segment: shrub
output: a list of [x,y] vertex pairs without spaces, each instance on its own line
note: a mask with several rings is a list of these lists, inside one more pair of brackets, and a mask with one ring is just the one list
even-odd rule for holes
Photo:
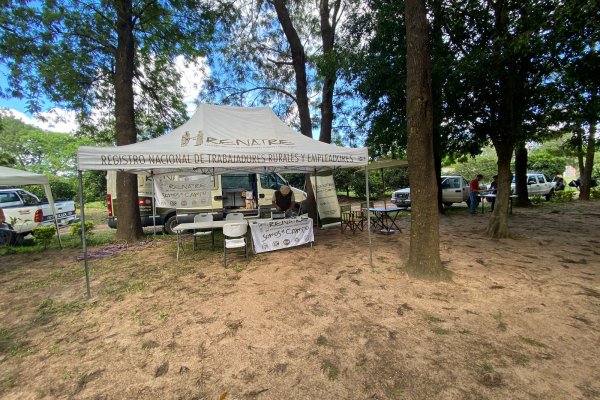
[[[71,225],[71,235],[75,237],[81,237],[82,231],[81,222],[78,222]],[[86,237],[90,237],[94,234],[93,229],[95,225],[92,221],[86,221],[85,224],[85,229]]]
[[534,195],[530,197],[532,204],[538,205],[543,203],[544,197],[545,196],[539,195]]
[[554,200],[557,202],[568,202],[573,201],[576,193],[575,191],[566,190],[563,190],[559,191],[555,191],[554,194]]
[[600,199],[600,188],[592,188],[590,192],[590,198],[593,199]]
[[33,231],[34,237],[34,241],[39,244],[43,245],[44,249],[46,249],[53,239],[55,232],[55,226],[37,226]]

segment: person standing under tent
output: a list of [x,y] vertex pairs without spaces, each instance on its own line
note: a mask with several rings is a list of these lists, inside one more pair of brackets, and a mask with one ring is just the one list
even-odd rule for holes
[[286,216],[291,216],[292,212],[296,211],[295,204],[296,204],[294,194],[290,187],[286,185],[282,185],[278,190],[274,192],[272,200],[272,205],[279,211],[285,212]]

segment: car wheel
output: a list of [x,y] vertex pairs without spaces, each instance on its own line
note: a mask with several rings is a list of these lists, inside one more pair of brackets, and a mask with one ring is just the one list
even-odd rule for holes
[[173,216],[168,217],[165,223],[164,224],[164,232],[167,234],[172,234],[174,233],[173,229],[177,224],[177,220],[176,215],[171,215]]
[[546,193],[545,197],[547,201],[551,200],[554,196],[555,192],[554,193],[554,189],[550,189],[552,190],[547,194]]
[[4,229],[0,229],[0,248],[2,248],[15,244],[16,235],[10,230]]

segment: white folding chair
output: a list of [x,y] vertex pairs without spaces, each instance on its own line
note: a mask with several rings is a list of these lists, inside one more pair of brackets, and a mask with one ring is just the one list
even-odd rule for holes
[[[196,241],[198,237],[206,236],[211,234],[212,240],[212,246],[214,249],[214,230],[211,225],[210,229],[205,228],[199,229],[195,229],[193,235],[194,242],[193,249],[196,250]],[[208,213],[199,213],[194,218],[194,223],[210,223],[212,226],[213,219],[213,215]]]
[[245,236],[247,232],[248,226],[246,222],[238,222],[234,223],[228,223],[224,224],[223,228],[224,244],[224,268],[227,264],[227,249],[244,248],[244,252],[246,259],[248,258],[247,243]]
[[243,221],[244,219],[244,214],[242,213],[229,213],[228,215],[227,213],[225,220],[228,221],[234,222],[235,221]]

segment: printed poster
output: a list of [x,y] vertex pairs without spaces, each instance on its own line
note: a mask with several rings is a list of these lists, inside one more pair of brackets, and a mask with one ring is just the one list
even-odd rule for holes
[[185,208],[208,207],[212,206],[211,197],[211,175],[178,176],[174,176],[154,176],[155,191],[156,207],[179,208]]
[[340,209],[332,171],[322,173],[318,173],[316,179],[314,175],[310,177],[313,190],[316,194],[317,207],[322,227],[337,225],[341,222]]

